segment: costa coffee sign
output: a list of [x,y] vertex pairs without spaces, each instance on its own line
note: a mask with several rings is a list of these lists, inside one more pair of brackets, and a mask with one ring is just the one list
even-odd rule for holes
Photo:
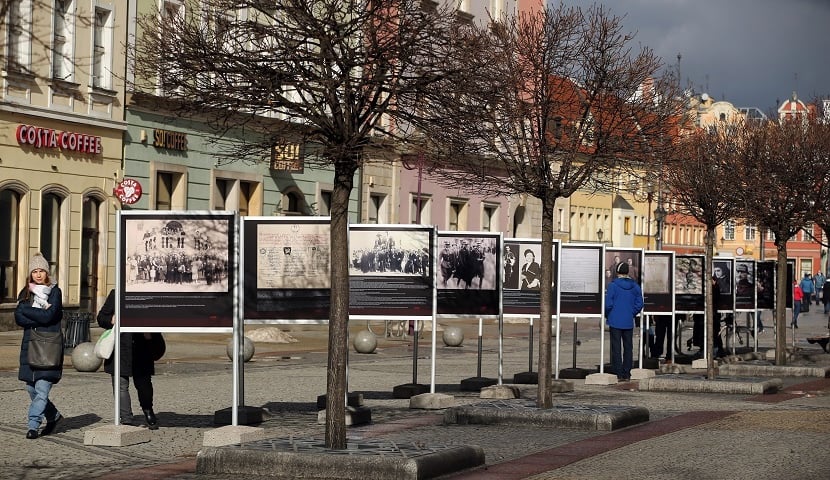
[[102,152],[101,137],[66,131],[61,131],[28,125],[18,125],[16,132],[16,139],[20,145],[28,145],[34,148],[42,148],[59,149],[65,151],[72,151],[82,153],[100,154]]
[[138,181],[131,179],[124,179],[117,184],[113,191],[114,195],[119,199],[122,204],[130,205],[136,203],[141,197],[143,192],[141,185]]

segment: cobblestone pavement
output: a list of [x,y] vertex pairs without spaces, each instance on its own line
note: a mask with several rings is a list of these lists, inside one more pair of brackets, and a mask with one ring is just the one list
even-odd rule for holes
[[[650,479],[788,478],[827,479],[830,464],[830,379],[784,378],[783,393],[751,396],[637,391],[636,382],[600,387],[574,380],[575,391],[556,395],[554,401],[563,405],[611,405],[646,406],[651,414],[648,423],[608,433],[560,430],[541,427],[494,425],[442,425],[440,412],[408,409],[409,401],[391,397],[392,387],[413,382],[411,340],[381,339],[376,354],[350,354],[349,391],[362,394],[372,414],[372,424],[348,428],[350,440],[382,439],[401,443],[479,445],[484,449],[487,467],[449,476],[453,478],[612,479],[627,478]],[[116,448],[83,445],[84,431],[113,422],[113,407],[110,377],[101,371],[85,374],[68,367],[51,397],[66,418],[54,434],[34,440],[24,439],[28,398],[15,370],[20,332],[0,332],[0,441],[4,453],[0,462],[0,479],[203,479],[235,478],[194,474],[196,456],[205,432],[214,428],[214,412],[230,406],[232,393],[231,365],[225,353],[227,336],[168,334],[168,351],[154,378],[156,411],[161,425],[148,443]],[[267,413],[262,426],[273,439],[291,436],[322,438],[325,428],[317,423],[316,397],[326,391],[325,327],[302,327],[291,333],[301,341],[291,344],[257,344],[257,355],[245,367],[245,405],[263,407]],[[460,404],[479,401],[477,394],[458,391],[461,379],[477,376],[476,325],[466,325],[463,347],[445,347],[438,336],[436,392],[452,394]],[[506,325],[503,378],[509,384],[514,373],[528,371],[528,325]],[[803,340],[808,336],[826,333],[826,317],[814,311],[800,317],[796,342],[802,353],[796,362],[830,366],[830,355]],[[579,367],[592,367],[599,363],[599,334],[596,322],[580,322],[578,360]],[[497,343],[490,333],[496,328],[488,323],[484,334],[482,376],[497,377]],[[419,345],[418,383],[430,384],[430,350],[427,339]],[[563,321],[560,369],[570,366],[571,321]],[[771,346],[773,338],[770,328],[761,338],[762,349]]]

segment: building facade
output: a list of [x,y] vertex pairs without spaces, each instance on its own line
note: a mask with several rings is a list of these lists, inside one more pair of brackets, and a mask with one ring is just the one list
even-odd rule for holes
[[14,0],[9,3],[9,11],[0,36],[5,42],[2,85],[0,92],[0,277],[0,317],[4,323],[10,322],[18,291],[25,285],[29,257],[39,251],[50,261],[51,274],[62,290],[66,309],[96,310],[107,294],[106,265],[114,237],[114,214],[116,206],[112,199],[112,190],[121,177],[122,139],[125,128],[124,115],[123,77],[125,59],[119,48],[126,38],[125,2],[81,2],[77,0]]

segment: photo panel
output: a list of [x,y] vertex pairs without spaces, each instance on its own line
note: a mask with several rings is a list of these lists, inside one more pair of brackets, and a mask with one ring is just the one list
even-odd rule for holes
[[561,260],[559,264],[560,294],[560,311],[562,315],[602,316],[602,310],[604,275],[603,245],[577,244],[562,244],[560,249],[561,255]]
[[643,314],[669,314],[673,312],[674,304],[673,297],[674,285],[674,253],[670,251],[644,252],[642,277],[643,281],[642,287],[644,298]]
[[705,297],[704,292],[705,280],[707,276],[705,273],[705,256],[701,255],[675,255],[674,274],[675,302],[675,313],[703,313],[705,310]]
[[297,320],[328,321],[330,308],[330,279],[331,275],[330,254],[330,217],[246,217],[242,219],[243,249],[242,257],[244,277],[243,300],[244,316],[245,320]]
[[445,315],[470,316],[499,315],[503,269],[502,252],[502,238],[500,233],[439,231],[437,235],[438,250],[436,254],[438,266],[436,274],[437,282],[437,313]]
[[233,290],[236,268],[236,214],[228,212],[119,212],[118,232],[121,264],[120,291],[120,325],[127,329],[140,326],[145,332],[157,329],[224,328],[233,326],[234,294]]
[[[541,262],[541,240],[512,238],[504,240],[503,259],[504,271],[503,294],[502,292],[503,311],[505,315],[520,316],[539,316],[540,308]],[[559,241],[555,240],[553,244],[552,258],[553,278],[551,293],[552,314],[557,316],[556,294],[558,269],[557,264]],[[534,281],[537,276],[540,281]]]
[[736,311],[755,311],[757,287],[756,264],[754,260],[744,260],[738,259],[735,263],[735,307]]

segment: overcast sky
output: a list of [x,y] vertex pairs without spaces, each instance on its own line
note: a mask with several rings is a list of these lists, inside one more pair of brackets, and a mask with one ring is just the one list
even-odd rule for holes
[[626,15],[623,21],[627,32],[636,32],[635,42],[648,46],[668,64],[677,65],[677,55],[681,54],[680,67],[683,86],[691,85],[696,93],[706,92],[716,100],[726,100],[738,107],[754,106],[768,113],[796,90],[800,99],[808,101],[818,96],[830,97],[830,0],[608,0],[595,2],[591,0],[564,0],[565,4],[586,7],[594,3],[602,3],[618,16]]

